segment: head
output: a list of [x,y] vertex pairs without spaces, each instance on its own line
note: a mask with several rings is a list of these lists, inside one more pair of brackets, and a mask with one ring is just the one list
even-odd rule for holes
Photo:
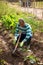
[[23,19],[19,19],[19,23],[21,27],[24,27],[25,23]]

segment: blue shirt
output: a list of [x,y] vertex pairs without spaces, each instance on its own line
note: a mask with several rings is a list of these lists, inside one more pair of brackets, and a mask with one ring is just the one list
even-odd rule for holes
[[28,38],[32,37],[32,30],[30,25],[26,23],[25,22],[25,26],[23,27],[21,27],[18,23],[17,26],[15,33],[15,35],[17,38],[19,34],[22,33],[26,33],[26,36],[24,40],[23,39],[24,42],[28,40],[26,39],[30,39]]

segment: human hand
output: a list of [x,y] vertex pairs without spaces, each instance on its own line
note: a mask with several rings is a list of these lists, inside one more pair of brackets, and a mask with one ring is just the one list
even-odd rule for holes
[[23,40],[20,44],[20,46],[21,48],[24,44]]
[[17,37],[15,35],[13,43],[15,46],[16,40],[17,42]]

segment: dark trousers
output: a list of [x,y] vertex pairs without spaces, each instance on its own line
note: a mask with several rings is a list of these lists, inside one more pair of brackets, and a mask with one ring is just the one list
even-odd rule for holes
[[[30,45],[31,39],[32,37],[30,35],[29,40],[28,38],[26,42],[24,42],[25,47],[26,46]],[[25,39],[26,35],[27,34],[22,33],[21,36],[21,37],[19,41],[20,42],[21,42]],[[17,41],[19,37],[20,36],[18,36]]]

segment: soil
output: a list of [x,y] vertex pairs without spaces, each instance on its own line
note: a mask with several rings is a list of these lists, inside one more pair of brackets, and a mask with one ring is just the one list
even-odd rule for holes
[[[12,44],[14,36],[13,34],[8,31],[10,30],[6,30],[3,26],[1,22],[0,24],[0,51],[1,49],[0,54],[0,60],[4,60],[4,65],[32,65],[30,62],[29,61],[29,60],[25,62],[24,62],[22,58],[15,56],[16,57],[12,57],[12,52],[14,48],[14,45]],[[39,58],[40,62],[43,62],[43,33],[38,31],[34,33],[33,36],[32,40],[31,41],[31,47],[30,48],[35,56]],[[34,64],[33,65],[40,65],[42,64],[36,64],[38,63]],[[0,65],[2,65],[1,63]]]

